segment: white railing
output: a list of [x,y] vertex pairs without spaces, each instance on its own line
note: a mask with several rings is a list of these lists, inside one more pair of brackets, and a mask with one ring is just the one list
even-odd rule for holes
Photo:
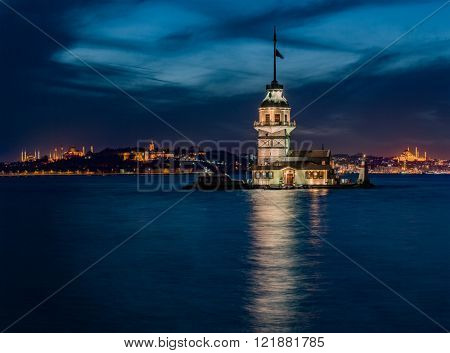
[[268,122],[264,122],[256,121],[254,122],[254,126],[296,126],[296,122],[295,121],[287,122],[283,121],[277,122],[272,121]]

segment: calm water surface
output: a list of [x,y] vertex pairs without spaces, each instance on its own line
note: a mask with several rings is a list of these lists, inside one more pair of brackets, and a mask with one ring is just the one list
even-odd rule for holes
[[[15,325],[9,331],[44,332],[254,332],[283,331],[319,332],[440,332],[441,328],[375,280],[327,243],[331,244],[365,268],[444,327],[450,330],[450,176],[374,176],[373,180],[379,187],[369,190],[296,190],[276,191],[194,192],[143,230],[123,246]],[[4,328],[186,194],[176,192],[137,192],[135,176],[79,177],[56,177],[0,178],[0,329]]]

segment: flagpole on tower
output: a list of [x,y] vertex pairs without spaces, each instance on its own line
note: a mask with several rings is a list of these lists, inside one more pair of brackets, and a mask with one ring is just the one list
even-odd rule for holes
[[276,34],[276,26],[274,26],[274,33],[273,37],[274,49],[274,54],[273,52],[274,58],[273,56],[274,64],[274,78],[273,82],[275,83],[277,82],[276,77],[276,41],[277,43]]

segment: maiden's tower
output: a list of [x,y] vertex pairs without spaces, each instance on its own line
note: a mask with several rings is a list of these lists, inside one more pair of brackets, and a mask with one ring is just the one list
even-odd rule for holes
[[291,119],[291,108],[284,94],[284,87],[277,80],[277,57],[283,58],[277,47],[276,32],[274,28],[273,71],[273,81],[266,88],[266,95],[260,105],[258,120],[254,122],[254,127],[258,133],[258,141],[257,164],[252,173],[252,182],[254,187],[272,187],[277,188],[300,187],[311,185],[335,185],[337,182],[332,163],[330,150],[291,150],[290,137],[292,132],[296,127],[296,122]]

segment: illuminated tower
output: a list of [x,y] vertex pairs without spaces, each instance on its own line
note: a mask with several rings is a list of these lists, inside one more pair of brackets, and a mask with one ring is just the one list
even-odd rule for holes
[[276,78],[276,57],[284,58],[277,49],[276,45],[277,41],[275,27],[273,42],[274,43],[273,56],[274,75],[272,83],[266,86],[266,95],[259,108],[259,119],[254,123],[254,127],[258,132],[258,165],[268,165],[277,161],[281,161],[287,156],[290,145],[290,135],[296,126],[295,122],[291,122],[290,115],[291,109],[284,95],[283,85],[279,84]]

